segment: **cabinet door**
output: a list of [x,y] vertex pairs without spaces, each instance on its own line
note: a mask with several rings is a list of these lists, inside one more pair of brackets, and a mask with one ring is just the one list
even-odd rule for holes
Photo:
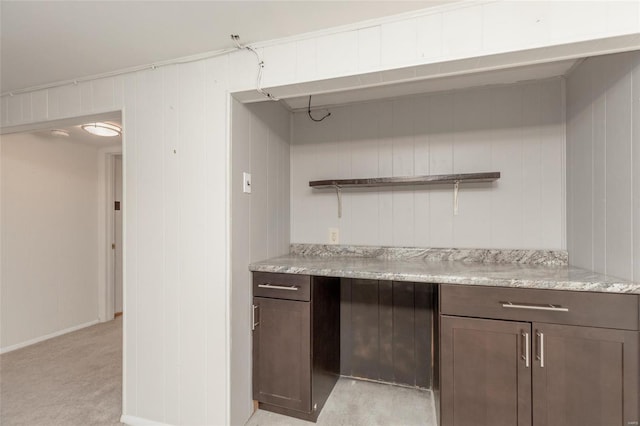
[[253,332],[253,397],[260,402],[305,412],[311,412],[311,375],[310,302],[254,297],[254,304],[257,308],[258,323]]
[[638,424],[638,332],[595,328],[534,323],[533,404],[534,426],[629,426]]
[[530,323],[441,316],[441,426],[531,426],[531,394]]

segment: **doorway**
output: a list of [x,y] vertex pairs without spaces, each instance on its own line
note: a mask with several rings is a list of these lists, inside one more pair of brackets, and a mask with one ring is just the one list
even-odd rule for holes
[[[123,279],[122,274],[122,211],[115,219],[112,200],[115,195],[120,202],[124,193],[122,171],[122,135],[111,138],[93,136],[81,126],[106,121],[119,126],[123,122],[119,112],[37,124],[29,128],[3,133],[0,145],[2,226],[3,245],[2,258],[2,339],[0,343],[0,361],[3,373],[0,379],[1,398],[0,423],[40,424],[43,419],[56,424],[117,424],[122,413],[122,377],[123,319],[103,314],[106,305],[112,309],[115,304],[114,290],[109,275],[118,276],[120,308],[122,312]],[[120,256],[111,268],[112,244],[118,244]],[[112,218],[120,224],[116,229],[110,224]],[[95,365],[102,366],[97,373]]]
[[[104,160],[117,156],[123,164],[121,135],[110,138],[93,135],[83,129],[82,125],[102,121],[121,124],[120,112],[40,123],[13,132],[2,129],[2,233],[3,239],[2,310],[0,352],[4,353],[113,318],[113,286],[107,284],[119,274],[120,294],[123,295],[122,260],[118,263],[118,274],[111,266],[111,245],[115,242],[107,231],[113,229],[111,215],[106,209],[108,200],[113,197],[113,166]],[[119,195],[124,193],[120,171]],[[112,308],[110,315],[105,315],[106,308]],[[118,239],[123,241],[121,225]]]

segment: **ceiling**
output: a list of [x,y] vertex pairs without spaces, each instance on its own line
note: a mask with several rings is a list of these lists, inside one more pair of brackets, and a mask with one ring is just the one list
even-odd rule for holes
[[229,34],[239,34],[244,44],[274,39],[452,2],[456,0],[424,1],[366,1],[362,0],[324,1],[90,1],[29,1],[1,0],[0,5],[0,91],[5,92],[90,76],[233,47]]

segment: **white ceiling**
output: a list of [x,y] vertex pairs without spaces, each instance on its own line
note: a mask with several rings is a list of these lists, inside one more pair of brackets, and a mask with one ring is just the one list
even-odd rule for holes
[[48,130],[42,130],[31,132],[34,134],[53,142],[60,141],[65,141],[97,147],[105,147],[120,146],[122,142],[122,136],[106,137],[102,137],[90,134],[81,129],[80,125],[75,126],[71,126],[60,128],[56,127],[56,129],[60,129],[65,130],[70,133],[68,137],[55,135],[51,133],[52,129]]
[[[63,141],[88,145],[100,148],[105,147],[120,146],[122,143],[122,135],[111,137],[102,137],[91,134],[85,131],[81,127],[82,124],[97,122],[103,122],[117,125],[118,127],[122,128],[122,121],[120,117],[120,113],[110,113],[93,116],[88,116],[84,118],[76,118],[54,122],[42,123],[33,130],[28,132],[54,143],[58,141]],[[52,134],[51,131],[55,129],[64,130],[70,134],[66,137]]]
[[0,88],[5,92],[104,73],[233,47],[229,34],[240,34],[243,44],[269,40],[452,2],[455,0],[423,1],[369,1],[359,0],[327,1],[125,1],[15,1],[1,0],[0,5]]

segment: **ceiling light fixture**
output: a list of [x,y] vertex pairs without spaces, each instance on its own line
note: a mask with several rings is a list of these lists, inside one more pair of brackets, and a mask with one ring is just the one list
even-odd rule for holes
[[69,137],[70,135],[70,134],[67,130],[59,129],[54,129],[50,131],[51,135],[55,136],[64,137]]
[[120,127],[113,124],[98,122],[94,123],[89,123],[81,125],[82,129],[94,135],[106,137],[111,137],[118,136],[122,134],[122,130]]

